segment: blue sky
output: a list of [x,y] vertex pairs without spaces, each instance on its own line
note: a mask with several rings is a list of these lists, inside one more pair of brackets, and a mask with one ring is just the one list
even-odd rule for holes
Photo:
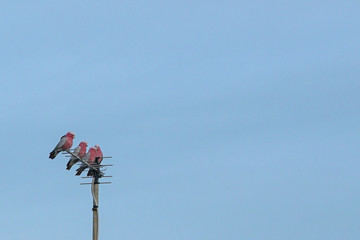
[[107,162],[115,164],[107,173],[114,176],[112,185],[102,185],[100,189],[100,239],[213,240],[265,240],[358,239],[359,233],[359,134],[360,46],[358,2],[354,1],[126,1],[87,2],[61,1],[2,2],[0,9],[1,126],[3,166],[1,187],[3,212],[0,217],[1,233],[4,239],[18,240],[29,239],[91,239],[92,203],[89,187],[79,185],[81,180],[65,170],[66,160],[62,155],[51,161],[47,155],[68,130],[76,133],[75,145],[84,140],[101,146],[105,155],[114,156]]

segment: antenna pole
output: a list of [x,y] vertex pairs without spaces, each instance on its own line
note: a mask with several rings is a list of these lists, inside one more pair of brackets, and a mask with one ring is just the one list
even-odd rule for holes
[[92,207],[93,215],[93,240],[98,240],[99,219],[98,213],[99,195],[99,184],[98,177],[99,179],[98,172],[95,172],[94,175],[92,182],[91,188],[93,199],[93,209]]

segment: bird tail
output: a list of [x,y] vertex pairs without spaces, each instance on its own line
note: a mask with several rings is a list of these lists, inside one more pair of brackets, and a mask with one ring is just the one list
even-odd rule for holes
[[94,176],[94,170],[89,170],[87,176]]
[[76,176],[78,176],[84,171],[86,167],[81,167],[76,170],[77,171]]
[[54,150],[51,152],[50,151],[49,157],[50,159],[54,159],[57,155],[59,152]]
[[66,169],[69,170],[70,170],[73,165],[78,161],[74,160],[76,161],[72,160],[69,160],[67,164],[67,165]]

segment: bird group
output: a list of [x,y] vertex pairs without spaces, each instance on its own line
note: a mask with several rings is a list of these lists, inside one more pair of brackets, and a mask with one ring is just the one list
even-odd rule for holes
[[[94,166],[94,169],[99,170],[99,166],[103,158],[103,154],[101,150],[99,145],[95,145],[94,147],[90,147],[86,154],[86,149],[88,145],[87,141],[83,141],[74,149],[73,154],[75,155],[90,165]],[[72,132],[68,132],[67,134],[61,137],[59,143],[55,147],[52,152],[50,152],[49,158],[54,159],[60,152],[68,150],[72,147],[73,143],[73,139],[75,138],[75,134]],[[70,170],[73,165],[79,161],[79,159],[73,156],[68,161],[66,169]],[[76,171],[76,175],[79,175],[89,166],[84,163],[83,162]],[[94,176],[96,171],[91,168],[88,172],[87,176]]]

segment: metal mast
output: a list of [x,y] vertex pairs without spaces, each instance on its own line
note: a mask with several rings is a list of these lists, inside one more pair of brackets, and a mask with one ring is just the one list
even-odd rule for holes
[[98,240],[99,218],[98,212],[99,196],[99,188],[98,175],[97,172],[93,178],[91,187],[93,198],[93,209],[92,207],[93,215],[93,240]]

